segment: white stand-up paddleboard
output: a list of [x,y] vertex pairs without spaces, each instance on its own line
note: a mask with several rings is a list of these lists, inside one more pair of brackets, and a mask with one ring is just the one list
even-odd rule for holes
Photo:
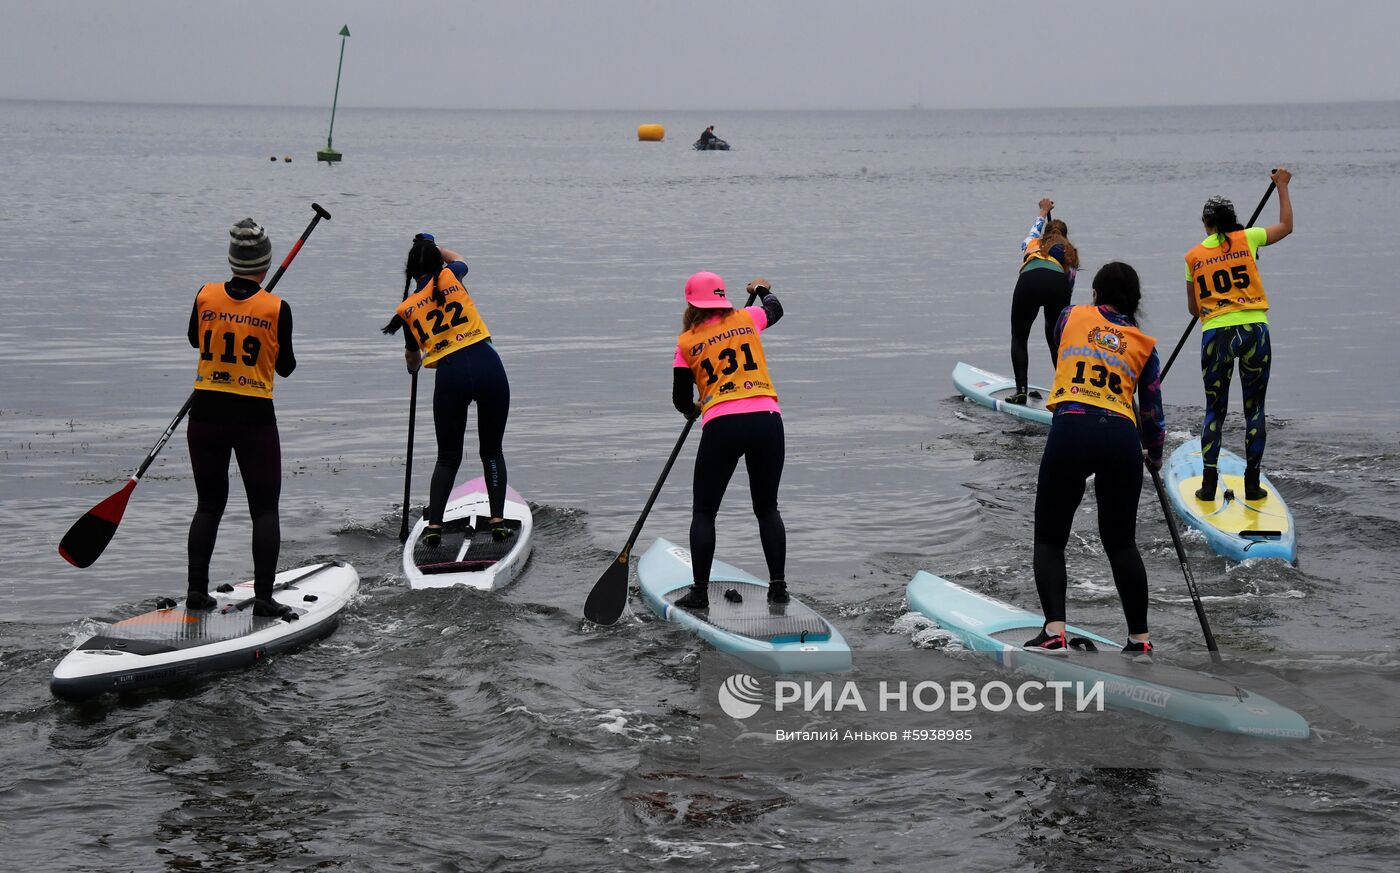
[[953,372],[953,381],[958,390],[970,400],[991,409],[1025,420],[1047,425],[1052,422],[1052,413],[1045,405],[1050,393],[1048,388],[1030,385],[1031,390],[1040,393],[1040,397],[1030,397],[1025,405],[1005,403],[1005,398],[1013,394],[1016,386],[1013,378],[987,371],[959,361]]
[[1090,641],[1099,652],[1085,651],[1083,644],[1062,655],[1024,651],[1022,645],[1037,634],[1045,622],[1040,615],[1004,603],[920,570],[907,587],[908,606],[959,637],[970,650],[995,653],[999,664],[1052,680],[1104,682],[1106,706],[1137,711],[1159,718],[1232,733],[1279,739],[1307,739],[1311,729],[1298,713],[1217,676],[1122,655],[1120,643],[1078,627],[1067,626],[1069,638]]
[[532,513],[524,498],[511,487],[507,487],[504,517],[514,533],[507,540],[497,541],[492,535],[488,494],[484,478],[479,477],[458,485],[451,493],[443,515],[443,533],[438,547],[430,548],[419,542],[427,520],[421,517],[412,530],[403,550],[403,570],[410,587],[416,589],[461,585],[491,591],[504,586],[518,575],[530,555],[533,524]]
[[[710,608],[692,613],[674,604],[688,592],[694,581],[689,551],[659,537],[640,559],[637,572],[643,600],[660,617],[687,627],[715,648],[732,655],[758,669],[773,673],[845,671],[851,667],[851,652],[844,638],[828,621],[793,596],[786,605],[769,604],[766,599],[768,584],[744,571],[718,560],[713,562],[709,592]],[[725,596],[731,590],[742,600],[736,601]]]
[[109,692],[127,692],[157,687],[199,676],[242,668],[273,655],[289,651],[330,634],[338,624],[339,614],[359,588],[359,576],[353,567],[338,561],[287,570],[276,575],[273,600],[295,609],[299,619],[291,621],[252,615],[253,581],[222,586],[211,592],[219,602],[214,609],[186,611],[182,602],[112,624],[65,656],[54,670],[51,691],[62,699],[81,700]]
[[1292,563],[1296,561],[1296,537],[1293,517],[1277,488],[1262,474],[1260,484],[1269,494],[1261,501],[1244,500],[1245,461],[1222,447],[1217,461],[1218,481],[1215,500],[1202,502],[1194,495],[1202,483],[1203,465],[1199,438],[1180,445],[1170,456],[1165,467],[1165,488],[1176,511],[1190,526],[1203,532],[1212,549],[1221,556],[1238,561],[1254,558],[1278,558]]

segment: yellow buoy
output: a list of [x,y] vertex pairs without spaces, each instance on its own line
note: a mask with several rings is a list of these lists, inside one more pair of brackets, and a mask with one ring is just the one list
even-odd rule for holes
[[661,141],[664,139],[665,129],[663,125],[657,124],[643,124],[638,127],[638,137],[639,141]]

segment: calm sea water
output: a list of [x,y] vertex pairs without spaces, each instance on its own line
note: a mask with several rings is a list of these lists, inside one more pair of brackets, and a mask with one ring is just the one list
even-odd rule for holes
[[[957,359],[1004,371],[1018,245],[1042,195],[1052,196],[1084,258],[1087,275],[1110,258],[1134,263],[1146,283],[1147,328],[1169,349],[1185,326],[1181,254],[1200,239],[1199,204],[1220,192],[1248,214],[1278,162],[1295,170],[1296,234],[1263,256],[1275,346],[1267,469],[1293,507],[1301,533],[1300,566],[1229,565],[1191,538],[1191,561],[1224,646],[1274,655],[1338,649],[1394,654],[1400,545],[1400,384],[1390,376],[1396,314],[1389,232],[1400,195],[1400,104],[1003,112],[689,113],[340,112],[341,166],[316,165],[323,110],[0,103],[0,271],[0,562],[0,839],[16,869],[643,869],[666,860],[679,868],[827,870],[909,866],[914,857],[961,869],[1393,869],[1400,860],[1400,782],[1391,771],[1268,774],[918,769],[892,776],[835,769],[784,777],[657,771],[654,757],[695,734],[694,637],[640,614],[607,631],[581,622],[584,596],[624,540],[682,423],[669,404],[670,362],[685,276],[711,268],[738,287],[758,274],[772,279],[789,315],[765,340],[783,403],[789,448],[781,499],[789,533],[789,579],[862,650],[913,649],[902,586],[921,567],[1032,608],[1030,504],[1043,435],[960,401],[948,377]],[[184,539],[195,496],[181,431],[147,474],[103,560],[82,572],[59,560],[55,544],[75,517],[119,486],[188,394],[194,368],[184,326],[198,285],[223,278],[227,226],[248,215],[267,226],[279,258],[308,222],[313,199],[331,211],[278,289],[295,310],[299,370],[276,390],[285,464],[282,565],[340,556],[360,569],[364,591],[333,638],[302,653],[171,694],[76,707],[51,700],[45,682],[62,653],[98,628],[184,589]],[[407,241],[424,229],[469,258],[471,285],[511,376],[513,403],[505,445],[512,483],[537,506],[537,551],[524,577],[502,593],[406,591],[396,570],[408,384],[397,341],[377,333],[399,296]],[[1200,648],[1198,630],[1156,501],[1142,500],[1139,532],[1152,583],[1154,635],[1165,648]],[[1073,614],[1111,630],[1122,620],[1086,505],[1071,552]],[[719,555],[751,569],[763,563],[740,472],[721,515]],[[1203,394],[1188,353],[1165,385],[1172,442],[1196,431]],[[693,441],[642,535],[686,538]],[[220,577],[248,577],[248,528],[236,481],[212,570]],[[422,502],[434,443],[420,423],[414,494]],[[688,144],[711,122],[735,149],[695,154]],[[667,143],[636,143],[637,123],[666,123]],[[1032,337],[1032,379],[1051,373]],[[1243,444],[1236,398],[1229,446]]]

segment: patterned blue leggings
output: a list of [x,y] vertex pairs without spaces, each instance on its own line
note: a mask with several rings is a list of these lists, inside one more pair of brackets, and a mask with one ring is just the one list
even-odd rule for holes
[[1206,330],[1202,334],[1201,364],[1206,398],[1206,409],[1201,438],[1204,466],[1210,468],[1217,466],[1223,428],[1228,409],[1229,394],[1235,363],[1238,359],[1246,427],[1246,462],[1251,465],[1258,465],[1262,462],[1266,441],[1265,399],[1270,374],[1271,346],[1267,323],[1252,323]]

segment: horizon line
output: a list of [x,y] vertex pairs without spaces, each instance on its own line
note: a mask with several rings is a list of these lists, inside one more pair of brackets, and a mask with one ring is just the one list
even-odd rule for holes
[[[1211,108],[1230,108],[1264,106],[1356,105],[1398,103],[1400,99],[1357,98],[1324,100],[1260,100],[1232,103],[1087,104],[1059,106],[1026,106],[1004,105],[971,107],[965,106],[926,106],[916,102],[899,106],[871,107],[792,107],[706,108],[610,107],[471,106],[412,106],[350,105],[337,107],[339,111],[352,110],[421,112],[426,111],[501,112],[647,112],[651,113],[672,112],[698,113],[711,112],[747,113],[768,112],[883,112],[949,112],[1097,110]],[[317,104],[198,103],[181,100],[113,100],[0,96],[0,101],[22,103],[47,103],[112,106],[143,106],[244,109],[279,109],[329,111],[330,107]]]

